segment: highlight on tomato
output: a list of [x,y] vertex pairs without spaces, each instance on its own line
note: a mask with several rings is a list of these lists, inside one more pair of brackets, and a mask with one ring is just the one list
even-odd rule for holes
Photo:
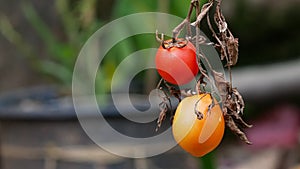
[[177,85],[183,85],[188,83],[194,79],[197,74],[199,70],[196,57],[196,49],[194,45],[190,42],[184,39],[177,39],[174,43],[174,39],[163,41],[156,54],[155,62],[156,64],[156,68],[161,77],[168,82]]
[[[197,157],[201,157],[215,149],[219,144],[223,138],[225,126],[223,114],[219,105],[215,99],[215,103],[208,112],[209,107],[212,103],[212,98],[210,94],[202,94],[198,95],[194,95],[189,97],[184,98],[179,104],[176,110],[172,126],[172,130],[175,141],[186,151],[192,155]],[[202,120],[197,118],[196,111],[201,112],[203,116]]]

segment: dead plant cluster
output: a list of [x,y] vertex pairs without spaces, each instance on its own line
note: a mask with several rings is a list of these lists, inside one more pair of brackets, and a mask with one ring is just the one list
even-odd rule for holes
[[[238,58],[238,47],[239,45],[238,38],[235,38],[229,28],[221,9],[221,4],[222,0],[211,0],[200,8],[200,4],[199,0],[191,0],[189,9],[186,17],[178,26],[174,28],[170,44],[165,44],[163,37],[163,35],[159,38],[157,33],[157,39],[166,47],[174,45],[181,31],[185,28],[187,31],[185,39],[194,43],[197,49],[197,55],[198,65],[200,72],[200,76],[195,87],[195,91],[188,89],[181,90],[177,87],[169,84],[162,79],[156,87],[160,90],[162,101],[160,104],[161,111],[157,123],[157,129],[160,127],[168,112],[174,113],[171,103],[170,97],[176,97],[180,103],[182,98],[196,94],[206,93],[211,95],[216,94],[221,98],[217,103],[211,103],[213,108],[213,104],[220,104],[227,127],[243,141],[248,144],[251,144],[244,132],[243,133],[242,128],[248,128],[252,126],[246,123],[245,123],[242,117],[245,105],[242,97],[237,88],[232,87],[232,82],[231,67],[237,64]],[[213,45],[218,52],[226,70],[229,76],[229,80],[226,80],[224,73],[219,72],[213,69],[206,55],[200,49],[199,45],[205,44],[205,38],[200,34],[201,26],[200,28],[201,23],[205,18],[213,38],[214,43],[206,43],[206,45]],[[191,16],[195,9],[196,19],[195,21],[191,21]],[[192,35],[191,27],[193,26],[197,27],[195,35]],[[202,117],[201,112],[194,111],[200,121]],[[208,85],[211,85],[209,92],[204,88]],[[208,67],[204,68],[203,63],[204,62],[208,63]],[[187,44],[180,42],[181,45]],[[208,68],[211,75],[208,74]]]

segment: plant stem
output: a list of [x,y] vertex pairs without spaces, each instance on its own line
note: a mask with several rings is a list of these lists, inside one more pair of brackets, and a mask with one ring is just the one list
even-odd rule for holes
[[194,0],[191,0],[189,8],[187,15],[187,17],[177,26],[173,29],[173,37],[172,35],[173,40],[177,40],[175,39],[179,36],[178,35],[180,32],[184,27],[184,26],[188,26],[187,27],[188,36],[190,36],[191,32],[190,27],[190,20],[192,12],[194,7],[194,3],[198,2]]
[[212,152],[200,158],[199,159],[199,167],[200,165],[199,169],[215,169],[217,168],[215,162],[214,153]]
[[213,2],[209,3],[206,4],[208,5],[203,6],[201,12],[197,17],[196,21],[190,24],[193,26],[199,25],[204,16],[208,13],[210,9],[213,5]]

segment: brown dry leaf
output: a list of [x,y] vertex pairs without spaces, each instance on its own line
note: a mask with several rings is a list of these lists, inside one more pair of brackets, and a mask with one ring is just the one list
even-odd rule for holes
[[233,38],[235,37],[231,36],[227,38],[226,42],[228,55],[229,56],[228,60],[229,58],[229,63],[227,63],[231,66],[232,66],[236,65],[238,58],[238,38]]
[[226,124],[233,133],[237,134],[238,137],[243,141],[248,144],[252,144],[251,143],[248,139],[244,132],[239,129],[239,128],[234,121],[232,117],[228,114],[226,115],[224,115],[225,121]]
[[216,71],[214,70],[212,70],[212,74],[215,82],[215,84],[219,92],[223,102],[224,101],[227,99],[228,98],[226,98],[228,94],[229,83],[225,80],[224,74]]
[[237,125],[236,122],[240,123],[243,127],[250,127],[252,126],[244,122],[240,115],[242,114],[244,107],[244,102],[241,95],[240,94],[236,88],[229,90],[230,86],[229,82],[226,81],[223,73],[218,72],[214,70],[212,72],[215,82],[215,84],[219,92],[222,99],[221,101],[223,105],[223,112],[226,124],[230,129],[233,132],[239,136],[241,140],[248,144],[251,144],[244,132],[243,133]]
[[159,116],[157,120],[157,124],[156,131],[158,131],[158,130],[161,126],[162,122],[164,121],[166,117],[166,113],[170,110],[172,109],[171,101],[169,97],[166,92],[161,88],[163,87],[159,87],[159,89],[161,93],[160,97],[162,100],[163,101],[159,104],[160,112]]
[[157,122],[156,132],[157,130],[158,132],[158,130],[161,126],[162,123],[165,119],[167,110],[166,112],[166,110],[162,110],[159,115]]
[[241,95],[236,88],[232,88],[232,92],[234,96],[235,100],[235,104],[238,105],[237,112],[237,114],[243,114],[243,111],[245,106],[244,101]]

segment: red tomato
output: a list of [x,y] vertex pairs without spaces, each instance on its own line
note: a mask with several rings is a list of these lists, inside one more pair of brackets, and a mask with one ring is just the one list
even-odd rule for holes
[[[208,112],[208,107],[213,102],[209,94],[202,94],[200,95],[196,95],[189,97],[184,98],[177,107],[173,121],[172,128],[173,136],[176,141],[183,149],[189,153],[194,156],[201,157],[215,149],[221,141],[224,134],[225,124],[222,111],[219,105],[215,99],[216,104],[212,107],[210,112]],[[198,119],[195,113],[195,109],[203,114],[203,119]]]
[[[178,47],[174,46],[166,49],[161,46],[159,48],[156,54],[156,59],[155,61],[157,70],[161,77],[167,81],[167,82],[178,85],[183,85],[189,83],[197,74],[199,70],[196,57],[196,49],[194,45],[190,42],[188,42],[186,46],[182,47]],[[167,40],[169,41],[165,41],[165,43],[171,42],[173,40]]]

